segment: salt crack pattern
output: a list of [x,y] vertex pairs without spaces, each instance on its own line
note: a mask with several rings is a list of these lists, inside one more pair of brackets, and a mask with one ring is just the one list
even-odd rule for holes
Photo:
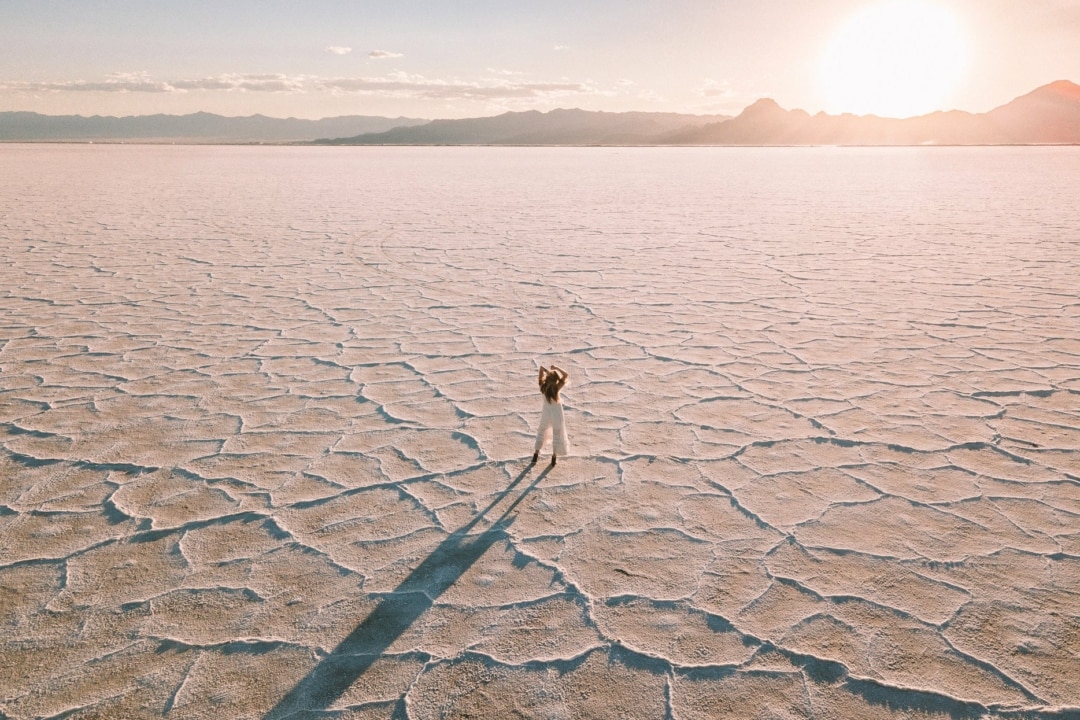
[[[1079,158],[1075,149],[712,150],[156,148],[21,147],[1,153],[0,404],[0,717],[352,718],[1013,718],[1077,717],[1080,704],[1080,300],[1077,295]],[[539,412],[535,364],[554,362],[570,371],[566,417],[577,454],[553,467],[527,464]]]

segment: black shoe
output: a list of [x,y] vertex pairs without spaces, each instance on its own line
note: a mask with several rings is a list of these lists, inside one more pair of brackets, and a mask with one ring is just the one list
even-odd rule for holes
[[531,464],[535,464],[538,460],[538,452],[534,452],[533,456],[532,457]]

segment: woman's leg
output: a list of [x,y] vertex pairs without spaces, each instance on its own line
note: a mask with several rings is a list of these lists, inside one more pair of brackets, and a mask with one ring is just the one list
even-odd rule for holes
[[543,447],[546,442],[547,438],[551,433],[551,420],[546,414],[541,417],[540,425],[534,445],[534,452],[532,462],[537,462],[539,452]]
[[567,455],[569,452],[569,442],[567,437],[563,407],[559,405],[552,414],[552,465],[556,464],[557,455]]

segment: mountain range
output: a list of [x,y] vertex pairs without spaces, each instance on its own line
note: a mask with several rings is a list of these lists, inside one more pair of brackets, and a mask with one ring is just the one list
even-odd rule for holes
[[815,114],[782,108],[772,99],[759,99],[734,118],[652,113],[592,113],[579,110],[554,110],[550,112],[511,112],[494,117],[435,121],[411,127],[332,140],[319,140],[319,144],[354,145],[732,145],[930,145],[1080,144],[1080,86],[1068,81],[1055,81],[989,112],[977,114],[960,111],[937,112],[913,118],[897,119],[868,116]]
[[573,109],[509,112],[497,116],[447,120],[346,116],[319,120],[279,119],[262,116],[228,117],[206,113],[120,117],[49,116],[26,112],[0,112],[0,142],[73,141],[223,143],[309,143],[331,145],[572,145],[949,145],[1080,144],[1080,86],[1064,79],[1041,87],[987,113],[944,111],[902,120],[872,116],[810,114],[802,110],[786,110],[770,99],[759,99],[736,116],[643,112],[602,112]]
[[809,114],[801,110],[785,110],[771,99],[758,100],[733,119],[687,130],[658,140],[660,144],[701,145],[994,145],[1017,144],[1080,144],[1080,86],[1068,81],[1058,81],[1039,88],[989,112],[977,114],[959,111],[938,112],[906,119],[894,119],[869,116]]
[[281,119],[258,115],[243,117],[229,117],[203,112],[184,115],[158,115],[117,117],[105,116],[52,116],[29,112],[0,112],[0,142],[120,141],[202,143],[278,143],[314,140],[320,138],[378,132],[429,122],[421,119],[362,116],[345,116],[311,120],[292,118]]
[[463,145],[472,144],[495,145],[654,145],[658,139],[728,121],[731,116],[644,112],[600,112],[575,109],[558,109],[547,112],[532,111],[510,112],[491,117],[450,120],[435,120],[423,125],[395,128],[385,132],[364,134],[354,137],[317,141],[321,144],[350,145]]

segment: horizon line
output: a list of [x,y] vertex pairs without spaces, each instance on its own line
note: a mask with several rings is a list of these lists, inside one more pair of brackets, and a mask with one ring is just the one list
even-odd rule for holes
[[419,117],[403,115],[377,115],[358,113],[307,118],[292,115],[281,117],[258,112],[246,115],[227,115],[206,110],[197,110],[178,114],[159,112],[123,115],[66,113],[58,114],[43,113],[35,110],[0,110],[0,114],[30,114],[53,118],[66,117],[89,119],[122,119],[155,117],[187,117],[195,115],[208,115],[229,119],[265,118],[274,120],[310,122],[356,117],[373,118],[392,120],[416,120],[428,122],[473,120],[498,117],[510,114],[538,113],[544,115],[561,111],[576,111],[590,113],[615,115],[632,113],[658,115],[683,115],[697,117],[717,117],[734,118],[760,102],[771,102],[788,112],[803,112],[813,116],[872,118],[884,120],[908,120],[943,113],[963,113],[971,115],[984,115],[1027,95],[1060,84],[1065,84],[1080,88],[1078,84],[1066,78],[1060,78],[1040,85],[1028,92],[1017,96],[986,111],[979,112],[957,108],[940,108],[924,113],[903,117],[880,115],[873,113],[859,114],[851,112],[831,113],[825,110],[812,112],[796,107],[786,107],[773,97],[765,96],[757,98],[735,113],[667,110],[590,110],[579,107],[558,107],[545,110],[534,108],[522,110],[506,110],[488,115],[474,115],[462,117]]

